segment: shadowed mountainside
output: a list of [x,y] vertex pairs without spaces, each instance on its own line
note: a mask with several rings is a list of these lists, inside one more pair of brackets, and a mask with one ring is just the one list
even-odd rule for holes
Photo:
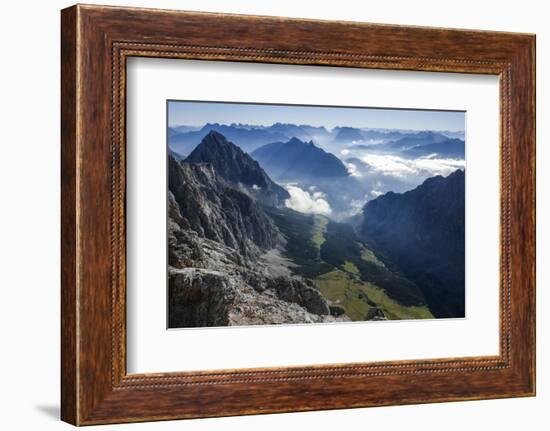
[[359,230],[361,236],[385,262],[389,266],[397,267],[422,290],[430,308],[437,317],[464,317],[465,265],[465,174],[463,170],[458,170],[446,177],[438,176],[430,178],[413,190],[402,194],[390,192],[369,202],[364,206],[362,221]]
[[275,142],[261,147],[257,149],[251,154],[269,174],[269,175],[278,180],[294,180],[302,178],[330,178],[347,177],[349,174],[344,164],[335,156],[316,146],[312,141],[308,142],[304,142],[297,138],[293,138],[286,142]]

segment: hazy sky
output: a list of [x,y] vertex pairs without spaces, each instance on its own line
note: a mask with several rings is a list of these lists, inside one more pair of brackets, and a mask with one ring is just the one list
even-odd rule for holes
[[465,111],[442,111],[391,109],[323,107],[316,106],[230,103],[210,102],[194,102],[168,101],[168,122],[169,126],[182,125],[202,126],[206,123],[219,123],[223,124],[240,123],[255,125],[270,125],[277,122],[283,123],[304,124],[315,126],[324,126],[329,129],[338,126],[366,127],[375,128],[429,130],[465,131]]

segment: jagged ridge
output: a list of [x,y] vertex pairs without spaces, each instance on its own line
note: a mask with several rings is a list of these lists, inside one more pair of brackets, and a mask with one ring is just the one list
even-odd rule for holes
[[268,249],[275,247],[280,240],[279,233],[270,220],[258,206],[252,198],[232,187],[219,176],[211,164],[178,162],[170,156],[169,161],[169,189],[179,207],[182,216],[185,220],[190,229],[209,239],[222,243],[237,250],[245,256],[257,254],[257,248]]
[[289,198],[288,192],[270,179],[266,173],[257,162],[237,146],[227,140],[223,135],[216,131],[210,131],[188,157],[186,161],[192,163],[210,163],[219,175],[227,181],[242,188],[261,202],[267,205],[276,206],[284,204],[284,200]]

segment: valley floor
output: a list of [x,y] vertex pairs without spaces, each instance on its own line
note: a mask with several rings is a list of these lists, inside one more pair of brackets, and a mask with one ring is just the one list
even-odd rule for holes
[[[351,321],[429,319],[434,317],[421,298],[401,298],[401,284],[409,288],[410,283],[401,276],[392,273],[374,253],[354,235],[352,227],[347,224],[334,222],[325,216],[315,215],[305,215],[289,210],[272,211],[271,215],[287,239],[287,246],[283,252],[288,262],[293,262],[289,270],[300,276],[312,280],[329,304],[333,315],[346,315]],[[377,278],[390,286],[389,291],[376,284]]]
[[333,305],[339,305],[345,310],[345,314],[353,321],[372,320],[381,320],[385,319],[392,320],[423,319],[429,319],[434,317],[426,306],[405,306],[389,297],[384,290],[371,283],[361,281],[355,274],[339,269],[335,269],[316,278],[315,282],[323,296]]

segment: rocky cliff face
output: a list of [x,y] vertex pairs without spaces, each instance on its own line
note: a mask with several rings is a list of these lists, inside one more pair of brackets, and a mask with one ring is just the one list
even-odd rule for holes
[[367,203],[363,210],[363,220],[359,230],[362,237],[387,263],[401,271],[423,291],[431,311],[438,317],[464,317],[465,265],[465,174],[463,170],[458,170],[447,177],[438,176],[430,178],[415,189],[402,194],[390,192]]
[[280,235],[270,220],[251,197],[230,186],[217,172],[211,164],[179,162],[170,157],[169,162],[169,188],[176,203],[179,207],[181,218],[185,220],[185,225],[203,237],[222,243],[238,251],[245,256],[257,255],[258,249],[272,249],[280,240]]
[[316,287],[299,278],[292,275],[287,262],[280,254],[285,240],[270,219],[252,197],[235,188],[219,174],[211,164],[179,162],[170,157],[169,165],[168,222],[169,264],[169,327],[187,327],[322,322],[348,319],[344,316],[338,317],[331,316],[328,304]]
[[257,162],[237,146],[228,141],[223,135],[215,131],[210,131],[201,142],[185,160],[190,163],[209,163],[224,180],[266,205],[277,206],[283,205],[285,200],[290,197],[286,190],[271,180]]
[[169,328],[239,325],[309,323],[339,321],[345,321],[345,317],[336,318],[330,315],[330,309],[326,301],[315,287],[306,285],[303,281],[286,277],[275,279],[266,278],[256,273],[254,277],[262,282],[258,284],[247,283],[246,278],[250,270],[240,274],[201,268],[187,268],[179,269],[171,268],[169,272]]

